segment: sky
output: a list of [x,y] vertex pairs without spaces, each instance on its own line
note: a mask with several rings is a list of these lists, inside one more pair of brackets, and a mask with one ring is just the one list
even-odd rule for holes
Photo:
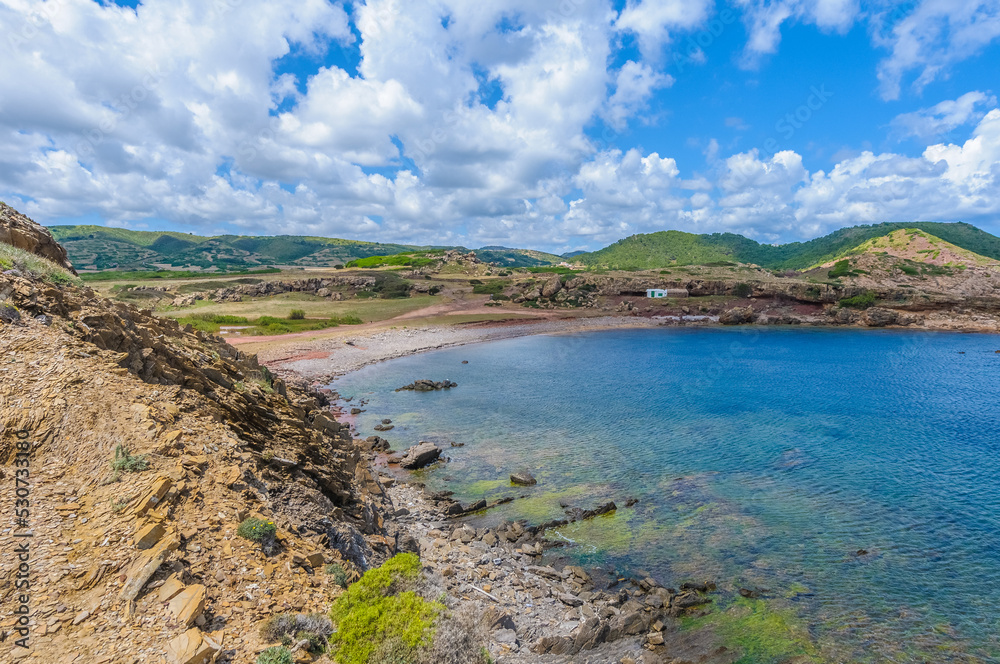
[[360,2],[243,0],[0,0],[0,198],[45,225],[87,223],[144,230],[175,230],[200,234],[314,235],[429,245],[508,246],[564,252],[599,248],[629,235],[672,229],[698,233],[733,232],[767,243],[806,240],[846,226],[893,221],[966,221],[1000,235],[1000,0],[918,0],[910,2],[835,0],[375,0]]

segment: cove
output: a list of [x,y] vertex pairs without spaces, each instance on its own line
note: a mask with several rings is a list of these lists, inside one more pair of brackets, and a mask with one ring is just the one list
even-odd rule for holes
[[[587,564],[652,575],[663,583],[711,579],[731,598],[739,588],[759,590],[772,611],[806,632],[817,653],[830,661],[962,662],[1000,661],[1000,352],[1000,337],[967,334],[807,329],[650,329],[521,338],[431,352],[367,367],[331,384],[343,396],[369,402],[355,421],[362,437],[384,418],[392,418],[395,429],[382,435],[398,450],[425,439],[443,444],[450,462],[416,474],[431,488],[452,490],[463,501],[516,495],[520,498],[482,517],[486,522],[522,518],[536,523],[563,516],[561,504],[589,508],[607,500],[640,502],[615,514],[548,533],[571,544],[560,552]],[[420,378],[457,381],[458,388],[436,392],[393,391]],[[528,468],[539,480],[535,487],[511,487],[509,473]]]

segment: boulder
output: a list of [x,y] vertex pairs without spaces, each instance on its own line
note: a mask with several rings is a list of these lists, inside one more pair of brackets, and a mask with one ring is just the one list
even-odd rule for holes
[[738,325],[751,323],[755,320],[756,316],[751,306],[745,307],[737,307],[729,310],[721,314],[719,318],[719,322],[724,325]]
[[201,633],[197,628],[191,628],[182,634],[169,641],[166,646],[166,661],[170,664],[209,664],[216,661],[222,649],[221,643],[211,635]]
[[411,470],[422,468],[432,463],[438,459],[442,450],[432,443],[426,442],[422,442],[417,445],[410,447],[406,452],[399,464],[402,468]]
[[897,317],[896,312],[888,309],[877,307],[871,307],[862,314],[861,319],[862,323],[869,327],[882,327],[896,323]]
[[556,274],[541,287],[541,296],[547,298],[553,298],[562,288],[561,275]]
[[510,482],[517,485],[529,486],[537,484],[537,480],[528,471],[519,471],[521,472],[516,472],[510,475]]
[[172,614],[177,618],[178,622],[186,627],[190,627],[195,621],[203,613],[206,599],[206,589],[204,585],[196,584],[186,588],[175,596],[169,603],[169,608]]

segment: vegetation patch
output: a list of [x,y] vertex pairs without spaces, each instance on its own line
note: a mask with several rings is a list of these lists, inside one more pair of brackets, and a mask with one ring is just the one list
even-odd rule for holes
[[223,272],[207,272],[178,270],[178,271],[165,270],[131,271],[117,271],[113,270],[81,274],[81,280],[88,282],[134,280],[177,279],[208,279],[226,276],[257,274],[276,274],[282,271],[276,268],[266,268],[254,270],[238,270]]
[[433,257],[434,253],[442,254],[445,252],[441,251],[439,252],[431,252],[431,257],[425,253],[422,257],[411,252],[385,256],[375,256],[354,260],[346,264],[346,268],[353,268],[372,269],[381,267],[394,266],[412,267],[417,268],[431,266],[441,259]]
[[377,652],[392,649],[402,658],[382,661],[412,662],[421,648],[429,646],[434,636],[433,623],[444,609],[443,605],[425,600],[412,590],[420,575],[421,565],[417,555],[407,553],[395,556],[380,567],[368,571],[335,601],[330,611],[330,617],[337,627],[330,639],[334,659],[340,664],[367,664]]
[[263,651],[257,656],[256,664],[292,664],[293,660],[292,653],[288,648],[281,646],[274,646]]
[[136,473],[144,471],[148,469],[150,465],[146,455],[132,455],[126,446],[119,444],[115,447],[114,458],[111,463],[112,473],[112,481],[117,481],[122,473]]
[[249,517],[240,523],[237,530],[237,535],[250,541],[260,543],[266,545],[274,542],[277,531],[275,524],[271,521],[267,521],[253,517]]
[[340,563],[332,563],[325,565],[324,572],[332,577],[333,582],[342,588],[346,589],[347,588],[349,576],[345,568]]
[[792,610],[771,608],[765,600],[738,598],[723,610],[716,610],[703,617],[681,619],[685,629],[712,627],[724,638],[726,645],[741,652],[741,657],[735,664],[778,664],[794,660],[798,664],[814,663],[819,664],[823,661],[811,640],[808,631]]
[[0,270],[7,270],[14,269],[32,278],[39,279],[57,285],[79,284],[80,280],[67,270],[44,258],[5,243],[0,242]]
[[[508,282],[503,280],[496,280],[485,283],[481,282],[473,284],[473,294],[500,295],[508,285]],[[475,282],[479,280],[471,280]]]
[[307,640],[306,650],[314,654],[325,652],[328,640],[333,631],[333,625],[328,617],[320,613],[300,614],[282,613],[270,617],[261,627],[260,632],[261,638],[268,642],[275,642],[280,641],[285,647]]
[[877,297],[875,292],[869,290],[862,294],[839,300],[839,307],[844,307],[858,309],[867,309],[871,307],[876,303]]

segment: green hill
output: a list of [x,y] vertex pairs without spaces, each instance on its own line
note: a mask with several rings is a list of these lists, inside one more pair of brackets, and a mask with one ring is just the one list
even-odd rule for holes
[[138,270],[162,267],[236,270],[277,265],[292,265],[306,267],[330,266],[361,258],[424,249],[416,246],[365,242],[328,238],[300,236],[247,236],[227,235],[212,237],[165,231],[136,231],[91,225],[87,226],[52,226],[49,231],[65,247],[74,265],[86,270],[118,269],[123,270]]
[[[73,264],[82,270],[146,270],[166,267],[222,271],[242,270],[271,266],[327,267],[376,256],[390,256],[410,252],[430,251],[443,248],[395,244],[387,244],[308,236],[251,236],[225,235],[210,237],[167,231],[138,231],[90,225],[49,227],[53,236],[65,247]],[[553,265],[561,261],[560,257],[538,251],[500,247],[486,247],[477,251],[479,259],[508,267],[533,267]],[[465,251],[465,247],[444,247]]]
[[1000,260],[1000,239],[967,223],[912,222],[908,223],[889,223],[840,229],[826,236],[805,242],[776,245],[762,244],[742,236],[730,233],[698,235],[676,231],[669,231],[631,236],[598,251],[579,255],[575,259],[591,266],[601,266],[613,269],[653,269],[670,265],[703,264],[719,262],[750,263],[773,269],[804,269],[842,257],[869,241],[899,230],[918,229],[975,254]]

